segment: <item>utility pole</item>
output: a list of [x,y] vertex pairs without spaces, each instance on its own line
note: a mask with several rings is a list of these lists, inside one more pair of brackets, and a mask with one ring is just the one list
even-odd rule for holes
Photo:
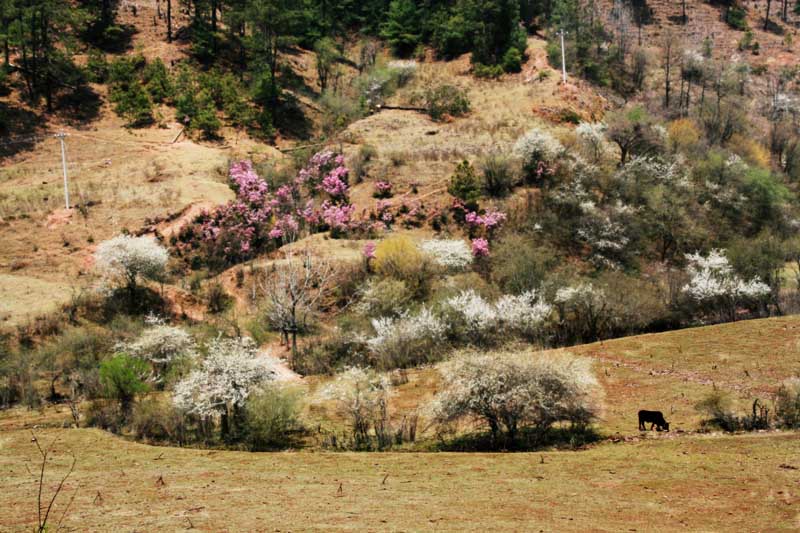
[[565,53],[564,38],[567,33],[562,29],[556,34],[560,36],[561,50],[562,54],[562,81],[565,85],[567,80],[566,76],[565,59]]
[[65,205],[67,210],[71,209],[70,208],[69,190],[66,158],[66,154],[65,141],[66,134],[62,132],[59,133],[54,136],[59,139],[61,145],[62,167],[63,173],[64,187]]

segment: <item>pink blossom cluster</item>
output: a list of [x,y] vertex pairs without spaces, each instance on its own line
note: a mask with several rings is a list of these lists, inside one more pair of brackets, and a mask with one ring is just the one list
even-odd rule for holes
[[352,224],[352,217],[355,211],[355,206],[349,204],[343,205],[334,204],[326,200],[321,207],[321,216],[323,221],[335,232],[344,232],[351,228]]
[[324,176],[319,188],[328,194],[334,199],[339,200],[346,200],[349,193],[349,187],[347,179],[349,171],[345,166],[337,166]]
[[498,227],[508,218],[505,213],[495,210],[485,210],[484,215],[480,215],[476,212],[472,211],[468,211],[465,216],[465,221],[472,226],[479,226],[484,228],[488,231]]
[[376,244],[371,241],[365,244],[362,252],[364,257],[368,260],[375,258]]
[[239,200],[252,204],[256,204],[263,203],[269,193],[269,189],[267,183],[259,177],[253,168],[251,161],[244,160],[232,164],[230,168],[229,175],[231,182]]
[[373,196],[377,198],[390,198],[393,194],[393,183],[386,181],[379,181],[374,184],[375,190]]
[[477,258],[480,257],[487,257],[489,254],[489,244],[487,240],[483,238],[477,238],[472,240],[471,244],[471,248],[473,256]]
[[[230,166],[231,187],[236,191],[236,199],[209,212],[203,212],[193,224],[184,228],[176,238],[175,247],[182,252],[204,249],[206,254],[228,264],[243,260],[273,245],[275,240],[290,241],[296,239],[303,230],[311,232],[318,231],[321,225],[326,225],[335,233],[342,233],[357,226],[352,219],[355,207],[349,204],[348,170],[344,165],[344,157],[329,151],[314,154],[309,163],[294,180],[271,192],[266,182],[257,175],[250,161],[239,161]],[[323,191],[330,197],[317,208],[313,198],[318,191]]]

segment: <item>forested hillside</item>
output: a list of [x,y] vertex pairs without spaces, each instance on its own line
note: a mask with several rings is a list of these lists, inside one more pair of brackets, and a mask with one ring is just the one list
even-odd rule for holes
[[[118,1],[0,0],[0,36],[4,55],[0,74],[0,407],[15,407],[24,425],[40,416],[90,426],[151,443],[258,450],[308,447],[341,450],[526,450],[552,447],[578,449],[636,428],[631,414],[653,402],[686,431],[794,429],[800,425],[794,323],[787,319],[712,330],[698,348],[685,328],[797,313],[800,298],[800,78],[794,45],[797,9],[792,2],[727,3],[566,0],[195,0]],[[604,344],[609,338],[671,331],[669,349],[637,339]],[[764,330],[775,343],[741,341]]]

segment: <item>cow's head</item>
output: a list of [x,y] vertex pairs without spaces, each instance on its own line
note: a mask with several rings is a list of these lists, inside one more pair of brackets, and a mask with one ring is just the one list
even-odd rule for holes
[[663,425],[664,431],[670,431],[670,424],[667,422],[665,420]]

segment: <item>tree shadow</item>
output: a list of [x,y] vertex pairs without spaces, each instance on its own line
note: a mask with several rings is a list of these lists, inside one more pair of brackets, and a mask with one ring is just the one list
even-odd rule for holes
[[593,426],[572,426],[566,425],[564,426],[551,428],[542,433],[531,429],[521,430],[518,436],[512,441],[505,438],[498,438],[495,442],[489,432],[472,433],[455,437],[449,440],[439,442],[434,448],[438,451],[465,452],[527,452],[551,448],[576,450],[599,441],[603,438]]
[[109,53],[122,53],[132,48],[132,43],[133,37],[138,31],[134,25],[126,24],[115,24],[105,28],[89,27],[85,33],[84,38],[86,42],[103,51]]
[[772,33],[776,35],[784,35],[785,32],[783,27],[781,26],[773,20],[769,20],[765,28],[762,23],[761,28],[768,32]]
[[306,116],[301,107],[301,102],[293,95],[283,91],[274,118],[274,123],[275,127],[288,136],[296,138],[305,139],[311,137],[313,130],[313,124]]
[[33,149],[37,141],[36,134],[40,133],[43,123],[41,116],[30,110],[20,107],[14,106],[7,102],[0,102],[0,159],[12,156],[20,152]]
[[64,120],[70,125],[75,126],[83,125],[96,119],[99,115],[102,105],[102,101],[100,97],[89,85],[81,84],[73,91],[63,93],[59,95],[56,101],[57,115]]

